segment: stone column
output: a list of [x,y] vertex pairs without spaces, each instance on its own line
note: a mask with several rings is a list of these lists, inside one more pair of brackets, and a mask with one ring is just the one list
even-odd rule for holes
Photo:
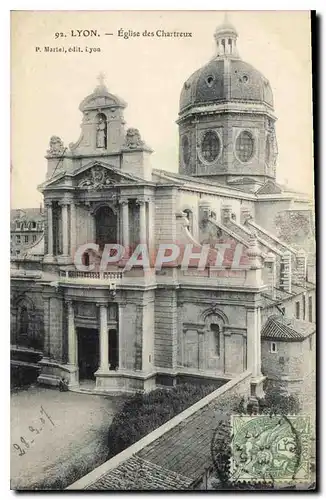
[[99,369],[104,372],[109,370],[110,367],[108,358],[109,350],[108,327],[107,324],[107,305],[103,304],[99,304],[100,312],[100,365]]
[[62,228],[63,248],[63,256],[68,256],[69,254],[69,249],[68,228],[68,205],[65,201],[61,203],[62,211]]
[[146,204],[145,200],[138,200],[137,203],[139,205],[140,209],[140,237],[139,239],[141,244],[146,244],[147,240],[146,218]]
[[50,257],[54,256],[53,255],[53,217],[52,206],[52,202],[47,202],[46,204],[47,210],[47,214],[48,234],[48,242],[47,255]]
[[76,331],[75,325],[74,308],[72,300],[67,302],[68,310],[68,363],[72,365],[78,365],[78,347]]
[[77,237],[76,230],[76,206],[74,202],[72,202],[70,206],[70,243],[71,247],[70,252],[72,257],[74,256],[76,249],[76,235]]
[[152,253],[154,249],[154,213],[153,200],[150,199],[148,203],[148,237],[148,242],[150,255],[154,260],[154,255],[152,255]]
[[122,236],[123,244],[125,251],[125,257],[129,256],[130,252],[129,247],[130,244],[129,239],[129,203],[127,199],[123,200],[120,200],[120,204],[122,207]]

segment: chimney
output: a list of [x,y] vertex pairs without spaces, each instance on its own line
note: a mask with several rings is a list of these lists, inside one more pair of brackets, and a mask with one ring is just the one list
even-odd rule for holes
[[297,277],[299,284],[304,284],[306,280],[307,274],[307,257],[305,252],[302,248],[298,253],[296,258],[297,276]]
[[281,258],[280,271],[280,288],[285,291],[291,293],[291,254],[289,251],[285,251]]

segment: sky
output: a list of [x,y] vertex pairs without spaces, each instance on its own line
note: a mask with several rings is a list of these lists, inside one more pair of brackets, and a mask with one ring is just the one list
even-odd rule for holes
[[[128,104],[125,111],[126,127],[138,127],[144,141],[156,152],[152,155],[152,167],[173,171],[178,171],[178,129],[175,122],[178,116],[179,98],[183,84],[193,72],[210,60],[215,52],[214,30],[224,20],[224,12],[218,11],[79,11],[16,11],[11,13],[11,208],[37,207],[43,200],[36,187],[45,180],[46,168],[45,156],[51,135],[60,135],[66,146],[79,139],[82,115],[78,108],[81,101],[95,89],[99,72],[105,73],[108,90],[124,99]],[[239,33],[237,45],[241,58],[255,67],[270,81],[274,96],[278,150],[277,181],[288,184],[292,188],[309,193],[313,193],[313,140],[310,17],[309,11],[233,11],[227,16]],[[125,38],[117,36],[120,29],[143,33],[157,30],[191,32],[193,36],[183,38],[142,36]],[[84,53],[44,53],[43,46],[58,47],[82,47]],[[72,37],[71,32],[96,29],[99,36],[90,38]],[[86,48],[100,48],[100,52],[87,53]],[[55,33],[66,35],[55,38]]]

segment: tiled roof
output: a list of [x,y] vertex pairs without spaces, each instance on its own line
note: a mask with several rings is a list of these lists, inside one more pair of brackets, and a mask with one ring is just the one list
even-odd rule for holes
[[160,466],[147,461],[136,456],[133,456],[111,471],[110,473],[103,476],[95,483],[86,488],[88,490],[165,490],[186,490],[191,485],[192,480],[179,474],[173,472]]
[[40,211],[40,207],[36,208],[32,208],[16,209],[12,209],[10,215],[12,220],[20,219],[25,220],[35,221],[39,220],[43,220],[45,217],[44,213]]
[[314,323],[307,322],[302,320],[298,320],[293,318],[288,318],[284,316],[280,315],[281,316],[271,316],[267,321],[261,331],[261,338],[266,339],[286,341],[302,341],[308,336],[312,334],[316,331],[316,327]]
[[242,192],[239,188],[232,186],[227,185],[213,181],[191,176],[161,169],[153,169],[153,175],[160,178],[162,176],[172,181],[174,179],[177,181],[183,181],[192,183],[199,184],[211,187],[217,187],[237,192],[237,193]]
[[193,413],[156,439],[145,446],[119,465],[103,474],[85,488],[95,490],[115,489],[124,490],[146,489],[151,490],[162,489],[179,490],[192,489],[194,484],[204,475],[206,470],[213,466],[211,455],[211,443],[215,430],[219,423],[228,419],[235,402],[236,393],[227,391],[220,396],[216,397],[207,404]]

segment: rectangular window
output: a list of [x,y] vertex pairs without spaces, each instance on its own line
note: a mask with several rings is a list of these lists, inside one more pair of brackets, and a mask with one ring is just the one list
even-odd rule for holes
[[19,244],[21,243],[21,239],[20,235],[16,235],[16,243]]
[[36,240],[36,235],[33,235],[32,237],[32,241],[35,242]]
[[29,236],[27,235],[25,235],[24,239],[26,244],[27,242],[28,244],[29,238]]
[[277,353],[277,346],[276,342],[271,342],[271,344],[270,349],[271,353]]
[[306,314],[306,299],[304,294],[302,298],[303,314],[303,320],[305,320]]
[[298,300],[295,304],[295,309],[296,319],[300,319],[300,303]]
[[313,309],[312,296],[309,296],[308,303],[308,310],[309,318],[309,322],[313,322]]

